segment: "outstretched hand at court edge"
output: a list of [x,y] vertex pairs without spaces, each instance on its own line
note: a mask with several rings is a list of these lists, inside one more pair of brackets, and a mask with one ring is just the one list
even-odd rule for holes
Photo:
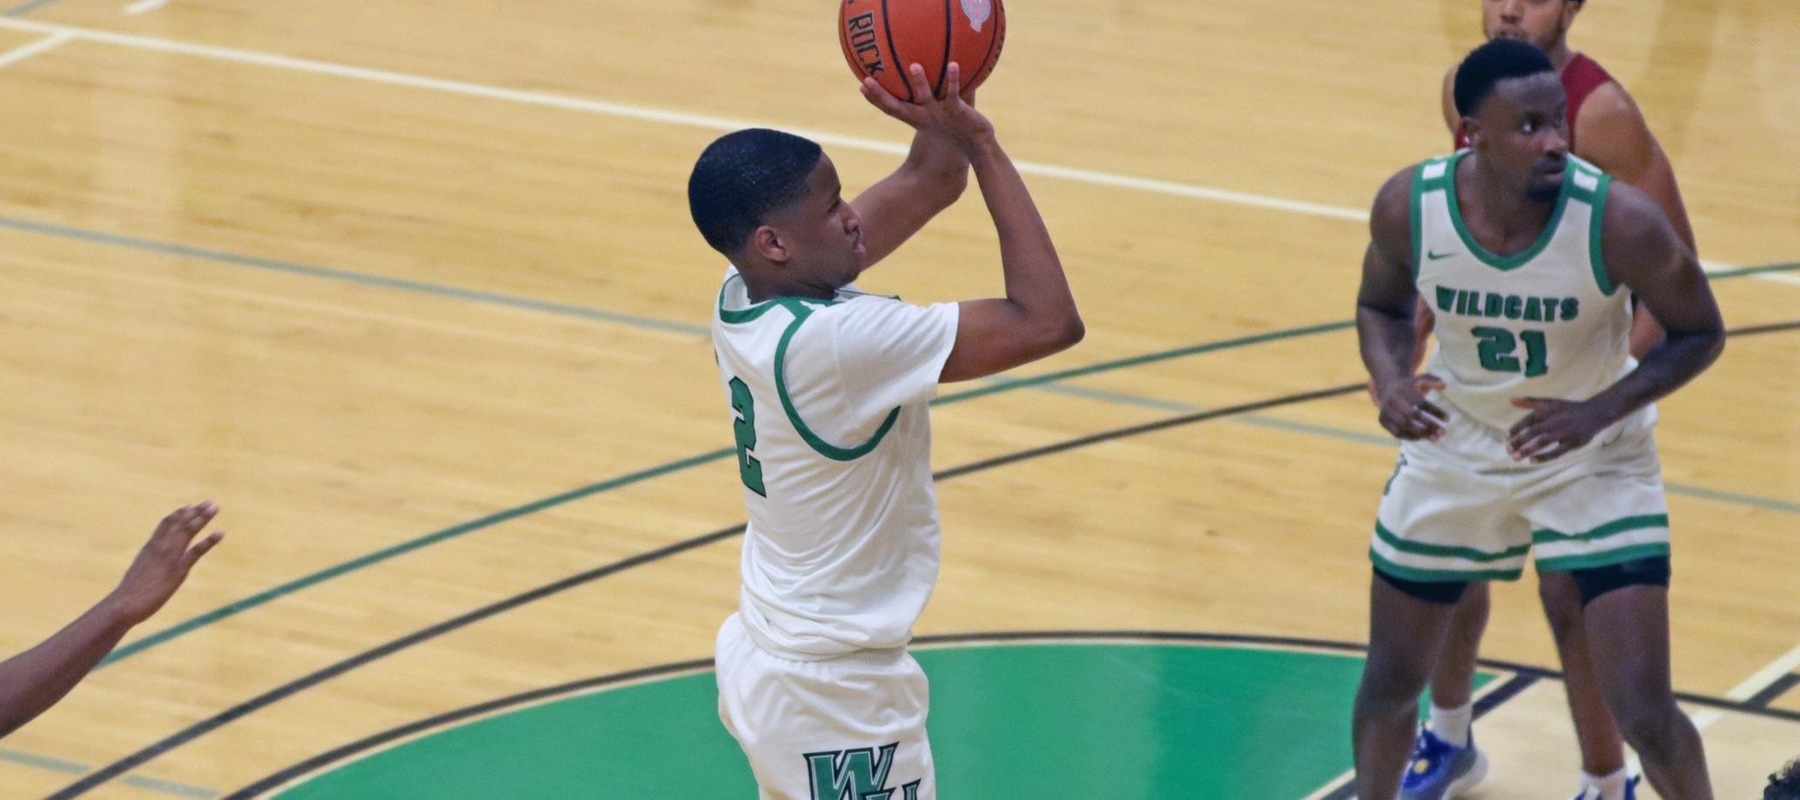
[[215,532],[196,543],[192,540],[217,515],[218,507],[210,501],[178,508],[162,520],[127,571],[116,590],[40,645],[0,663],[0,738],[8,734],[51,707],[79,683],[121,640],[125,633],[160,609],[180,586],[195,563],[222,539],[223,532]]
[[135,625],[149,618],[166,603],[185,579],[193,565],[223,538],[223,531],[215,531],[194,544],[193,539],[218,513],[217,505],[208,501],[178,508],[163,519],[141,550],[116,589],[103,603],[110,604],[129,625]]

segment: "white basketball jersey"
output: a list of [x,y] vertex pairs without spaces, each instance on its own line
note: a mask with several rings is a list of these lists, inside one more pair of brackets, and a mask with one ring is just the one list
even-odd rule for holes
[[[1426,370],[1446,381],[1443,400],[1490,428],[1507,429],[1529,412],[1511,405],[1515,396],[1583,400],[1605,390],[1636,366],[1629,353],[1630,294],[1614,286],[1604,266],[1601,252],[1601,221],[1611,178],[1589,163],[1571,156],[1554,210],[1538,240],[1520,253],[1503,257],[1486,251],[1465,227],[1457,201],[1454,179],[1457,164],[1468,150],[1422,163],[1415,177],[1411,196],[1417,288],[1437,316],[1435,332],[1439,344]],[[1624,420],[1620,430],[1638,428],[1654,422],[1654,407],[1647,407]]]
[[742,277],[728,270],[714,318],[713,339],[736,435],[738,468],[749,519],[742,555],[741,619],[754,641],[773,655],[816,661],[857,650],[903,647],[934,586],[939,564],[939,525],[930,461],[929,402],[954,342],[959,316],[956,304],[917,306],[847,288],[829,301],[789,297],[751,304]]

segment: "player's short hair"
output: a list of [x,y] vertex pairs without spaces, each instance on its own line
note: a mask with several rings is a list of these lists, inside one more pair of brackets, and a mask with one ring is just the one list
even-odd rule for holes
[[1771,775],[1763,796],[1763,800],[1800,800],[1800,758],[1796,758],[1783,767],[1781,771]]
[[805,138],[776,130],[753,128],[730,133],[714,141],[701,153],[688,180],[688,197],[692,219],[709,245],[724,254],[742,247],[754,231],[765,222],[767,216],[799,199],[805,193],[807,181],[823,154],[821,145]]
[[1544,72],[1554,73],[1555,69],[1547,55],[1531,43],[1498,37],[1482,45],[1471,52],[1458,66],[1454,80],[1454,103],[1458,114],[1465,117],[1474,115],[1501,81],[1529,76]]

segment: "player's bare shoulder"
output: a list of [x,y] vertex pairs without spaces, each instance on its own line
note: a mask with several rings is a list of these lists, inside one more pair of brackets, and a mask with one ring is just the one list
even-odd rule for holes
[[1609,181],[1604,207],[1603,228],[1604,241],[1610,250],[1614,243],[1641,242],[1658,244],[1679,243],[1665,214],[1654,198],[1644,191],[1618,180]]
[[1395,252],[1406,252],[1412,233],[1412,193],[1418,167],[1414,165],[1400,170],[1387,179],[1377,193],[1371,212],[1371,235],[1374,240],[1385,247],[1389,245],[1400,246]]

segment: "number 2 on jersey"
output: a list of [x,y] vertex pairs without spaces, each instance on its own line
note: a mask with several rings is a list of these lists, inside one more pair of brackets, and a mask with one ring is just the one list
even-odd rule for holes
[[750,454],[757,444],[757,436],[754,425],[755,417],[754,402],[748,386],[741,378],[733,377],[729,383],[732,407],[737,414],[734,426],[740,478],[746,487],[763,497],[767,497],[760,461]]
[[[1481,340],[1477,350],[1481,366],[1491,371],[1516,373],[1521,372],[1527,377],[1537,377],[1547,373],[1546,337],[1542,330],[1524,330],[1517,335],[1508,330],[1494,327],[1476,327],[1470,332]],[[1525,342],[1526,357],[1522,367],[1515,351],[1521,338]]]

